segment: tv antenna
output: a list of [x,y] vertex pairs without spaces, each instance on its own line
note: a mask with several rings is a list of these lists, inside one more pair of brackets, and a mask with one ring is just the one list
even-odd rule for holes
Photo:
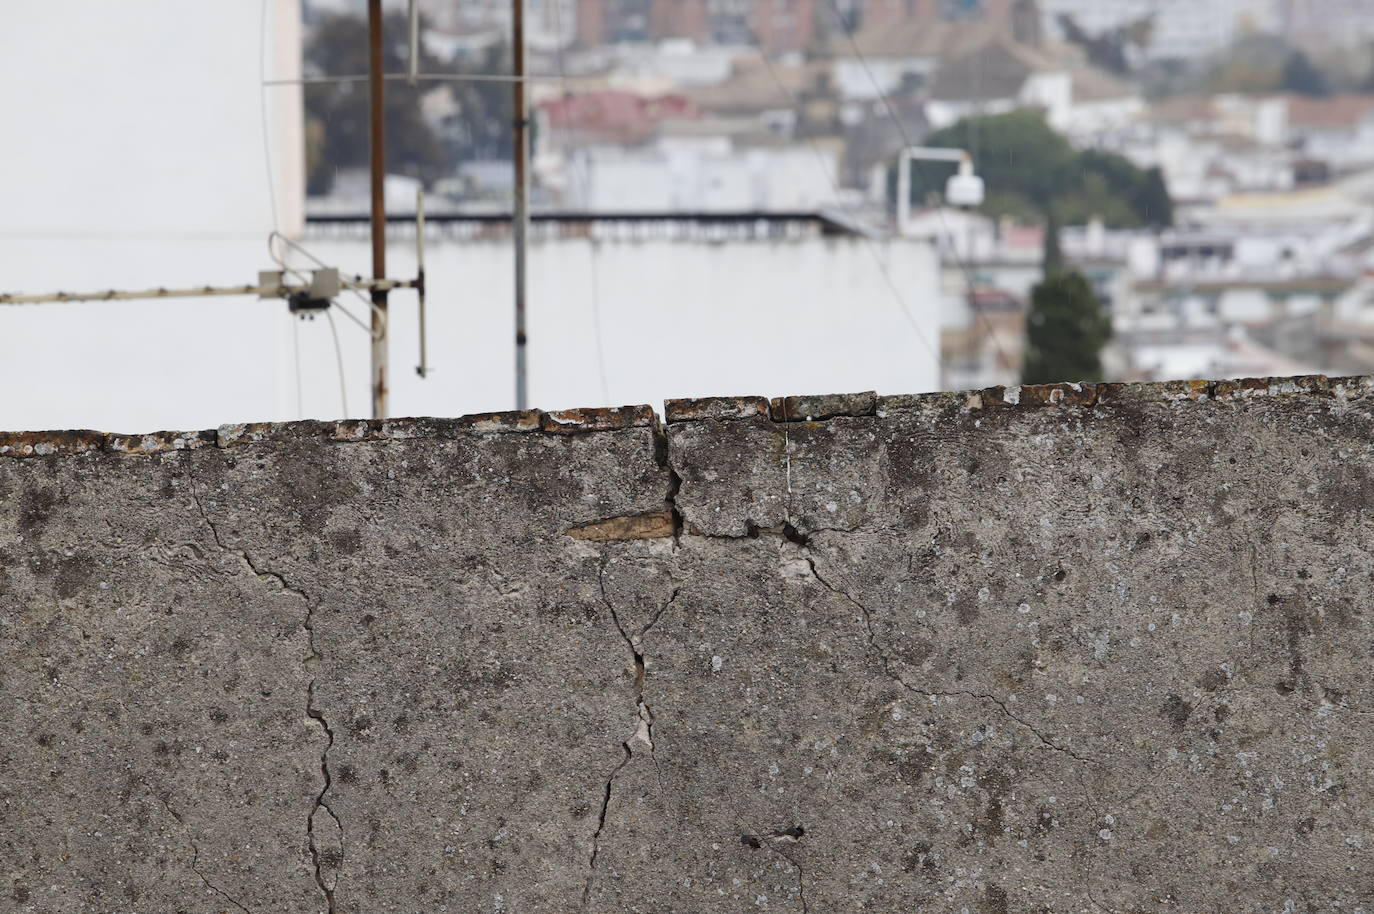
[[[425,217],[423,188],[416,192],[416,277],[404,280],[386,278],[385,135],[381,0],[368,0],[369,39],[371,234],[373,278],[346,274],[320,260],[296,242],[275,231],[269,236],[269,249],[278,269],[260,271],[256,283],[233,286],[158,287],[149,289],[27,294],[0,294],[0,305],[34,305],[75,302],[145,300],[256,295],[260,299],[284,299],[291,313],[305,320],[328,311],[343,292],[352,292],[369,301],[371,313],[370,327],[343,308],[338,309],[371,335],[371,369],[369,382],[373,419],[386,419],[388,403],[388,297],[391,290],[414,289],[418,297],[419,361],[416,370],[421,379],[428,377],[426,322],[426,288],[424,259]],[[309,276],[287,266],[276,250],[277,241],[297,251],[316,263]],[[412,45],[415,41],[416,12],[411,3]]]
[[[344,272],[321,261],[298,243],[276,232],[269,235],[269,245],[278,268],[259,272],[256,283],[226,286],[161,287],[129,290],[113,289],[86,292],[0,293],[0,305],[38,305],[59,303],[199,298],[254,295],[261,299],[280,299],[286,302],[290,313],[302,319],[310,319],[329,310],[344,292],[372,295],[372,321],[369,327],[340,306],[339,311],[372,335],[373,357],[373,418],[386,418],[385,359],[378,365],[377,350],[385,351],[389,336],[386,311],[376,306],[376,298],[398,289],[413,289],[417,293],[419,334],[417,374],[422,378],[428,377],[426,318],[426,286],[424,256],[425,219],[423,190],[416,194],[416,276],[409,279],[370,278]],[[286,266],[276,253],[277,242],[300,252],[315,263],[307,275],[300,270]]]

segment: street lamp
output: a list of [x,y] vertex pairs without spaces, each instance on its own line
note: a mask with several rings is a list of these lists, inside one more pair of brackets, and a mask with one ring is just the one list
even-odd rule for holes
[[910,162],[914,160],[958,163],[958,172],[950,178],[946,185],[945,200],[951,205],[970,208],[983,204],[985,193],[983,179],[974,173],[972,157],[964,150],[952,148],[922,147],[906,147],[899,153],[897,199],[897,226],[899,234],[907,236],[910,222],[910,197],[911,191]]

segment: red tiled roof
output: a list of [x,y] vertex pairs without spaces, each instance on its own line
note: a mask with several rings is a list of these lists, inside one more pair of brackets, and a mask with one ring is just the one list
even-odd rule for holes
[[562,129],[610,130],[644,128],[666,118],[691,118],[699,116],[699,112],[692,102],[680,95],[649,97],[626,91],[607,90],[569,95],[544,102],[540,107],[547,113],[551,127]]
[[1319,98],[1296,95],[1288,96],[1288,116],[1290,124],[1297,127],[1320,128],[1335,128],[1353,126],[1374,112],[1374,94],[1348,94]]

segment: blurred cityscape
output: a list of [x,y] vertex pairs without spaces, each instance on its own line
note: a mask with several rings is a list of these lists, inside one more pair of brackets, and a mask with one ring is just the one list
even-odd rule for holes
[[[527,0],[536,139],[533,174],[536,212],[621,218],[678,215],[682,223],[725,214],[812,215],[859,237],[925,239],[938,253],[939,386],[959,389],[1020,381],[1028,299],[1041,274],[1050,229],[1065,259],[1088,278],[1112,327],[1102,366],[1108,378],[1133,379],[1374,372],[1374,0]],[[510,211],[510,87],[497,81],[393,83],[388,98],[392,207],[404,212],[424,184],[434,210],[457,217]],[[360,216],[366,211],[366,93],[356,86],[325,84],[306,86],[307,214],[315,219]],[[421,0],[422,73],[509,74],[510,0]],[[365,73],[363,0],[307,0],[304,11],[306,76]],[[899,150],[920,144],[968,148],[987,184],[987,201],[974,211],[947,207],[940,198],[948,167],[917,165],[911,219],[897,225],[894,181]],[[409,55],[404,5],[395,6],[388,22],[388,69],[405,71]]]
[[[955,389],[1043,380],[1218,378],[1374,371],[1374,0],[525,0],[533,126],[533,221],[528,248],[528,401],[543,408],[660,403],[665,397]],[[102,0],[68,0],[9,8],[0,31],[0,71],[15,91],[5,128],[26,142],[0,144],[0,294],[243,286],[276,267],[303,274],[323,264],[357,277],[373,277],[368,185],[367,31],[364,0],[145,0],[138,17]],[[511,0],[419,0],[418,54],[412,56],[408,2],[385,0],[388,236],[386,277],[414,277],[418,252],[412,215],[418,187],[427,193],[428,372],[415,373],[421,324],[415,294],[395,293],[388,317],[391,414],[449,416],[515,406]],[[373,389],[367,303],[350,293],[312,320],[257,295],[74,303],[0,308],[0,372],[27,395],[0,401],[0,427],[205,428],[227,421],[367,415]],[[919,145],[966,150],[986,193],[977,207],[947,189],[954,164],[916,160],[901,181],[903,149]]]

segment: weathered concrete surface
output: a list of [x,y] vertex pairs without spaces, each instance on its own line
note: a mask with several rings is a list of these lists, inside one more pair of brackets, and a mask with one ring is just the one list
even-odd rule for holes
[[1374,564],[1374,381],[1310,378],[1206,384],[998,389],[971,394],[675,401],[665,430],[643,409],[235,428],[190,435],[115,437],[88,433],[0,436],[0,911],[165,912],[967,911],[972,912],[1374,912]]

